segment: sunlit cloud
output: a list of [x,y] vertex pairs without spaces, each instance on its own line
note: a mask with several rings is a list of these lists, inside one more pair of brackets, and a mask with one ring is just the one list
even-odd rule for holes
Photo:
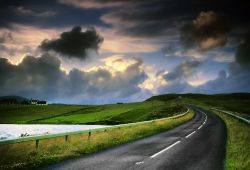
[[157,70],[152,66],[146,66],[145,69],[148,76],[148,77],[144,82],[139,85],[140,88],[145,89],[150,91],[154,94],[156,94],[159,87],[167,85],[168,82],[163,78],[163,75],[167,74],[169,72],[166,70],[162,71],[159,73],[157,73]]
[[102,59],[102,60],[108,68],[109,68],[116,71],[122,71],[126,70],[129,66],[136,63],[137,62],[139,62],[135,59],[123,59],[123,56],[121,55],[113,55],[115,56],[108,57],[104,59]]
[[152,40],[144,38],[133,37],[129,37],[124,35],[120,35],[118,34],[116,29],[111,29],[97,28],[102,36],[104,37],[104,41],[100,49],[101,52],[107,52],[120,53],[118,54],[125,53],[136,53],[143,52],[141,53],[151,52],[159,50],[162,46],[162,45],[157,44]]

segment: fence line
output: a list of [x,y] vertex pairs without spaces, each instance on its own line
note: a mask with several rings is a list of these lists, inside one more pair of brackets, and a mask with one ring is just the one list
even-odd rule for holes
[[91,133],[101,131],[107,131],[107,129],[111,129],[116,128],[129,126],[134,125],[144,124],[156,121],[158,121],[172,119],[184,116],[185,115],[189,112],[189,109],[187,109],[187,111],[181,114],[180,114],[170,117],[145,121],[133,123],[124,124],[116,125],[108,127],[93,129],[89,130],[85,130],[70,132],[54,134],[45,135],[37,136],[29,136],[16,139],[13,139],[0,141],[0,145],[7,144],[24,142],[29,141],[36,141],[36,148],[38,148],[39,140],[54,138],[59,137],[65,137],[65,141],[69,141],[68,140],[69,135],[88,134],[89,135],[88,138],[90,138]]
[[250,125],[250,120],[247,119],[240,116],[236,115],[231,112],[222,110],[216,108],[212,108],[210,109],[218,111],[224,113],[225,113],[229,115],[242,121],[245,123],[248,123],[246,124]]

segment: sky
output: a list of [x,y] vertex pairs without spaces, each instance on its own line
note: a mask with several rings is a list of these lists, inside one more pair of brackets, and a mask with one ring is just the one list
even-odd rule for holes
[[202,93],[206,94],[244,92],[250,92],[250,2],[246,0],[141,0],[45,0],[41,1],[25,0],[0,0],[0,96],[15,95],[49,101],[51,103],[96,104],[142,101],[154,95],[172,93]]

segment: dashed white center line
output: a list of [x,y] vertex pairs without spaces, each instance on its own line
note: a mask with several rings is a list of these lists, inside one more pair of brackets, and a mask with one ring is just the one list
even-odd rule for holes
[[[152,158],[153,158],[164,152],[169,149],[173,147],[182,141],[178,141],[174,143],[162,150],[151,156],[149,157]],[[204,120],[203,124],[202,124],[197,128],[200,129],[201,129],[204,124],[205,124],[207,119],[207,115],[203,112],[202,112],[206,117],[205,118],[205,122]],[[193,131],[193,132],[189,134],[186,136],[184,137],[187,138],[188,138],[196,132],[197,131]],[[136,165],[142,164],[145,162],[136,162]]]
[[193,132],[186,136],[185,138],[188,138],[196,132],[197,131],[193,131]]
[[153,158],[164,152],[169,149],[181,142],[182,141],[178,141],[176,142],[162,150],[155,154],[149,157],[152,158]]
[[144,163],[142,160],[141,162],[137,162],[134,164],[139,165]]

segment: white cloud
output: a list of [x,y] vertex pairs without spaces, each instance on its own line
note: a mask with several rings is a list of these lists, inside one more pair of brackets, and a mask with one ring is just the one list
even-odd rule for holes
[[95,8],[99,9],[99,8],[116,7],[122,5],[124,3],[126,3],[126,1],[119,1],[121,0],[113,1],[106,1],[104,2],[96,0],[90,0],[92,1],[88,0],[58,0],[59,3],[69,5],[80,8]]
[[20,6],[16,8],[16,12],[19,14],[27,16],[31,16],[42,17],[47,17],[56,15],[56,13],[52,11],[45,11],[39,12],[29,9],[22,7],[24,6]]

